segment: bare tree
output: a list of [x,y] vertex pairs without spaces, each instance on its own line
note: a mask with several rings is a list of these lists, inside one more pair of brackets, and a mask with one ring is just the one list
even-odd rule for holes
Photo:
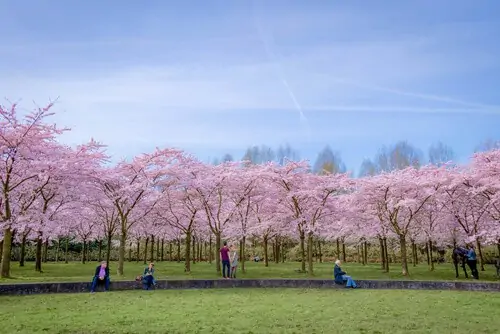
[[342,173],[346,172],[346,167],[342,160],[339,152],[334,152],[327,144],[319,154],[313,167],[313,171],[316,173],[321,173],[325,172],[334,173]]
[[428,151],[429,161],[432,164],[440,166],[455,159],[455,155],[453,149],[449,146],[439,141],[438,143],[431,145]]

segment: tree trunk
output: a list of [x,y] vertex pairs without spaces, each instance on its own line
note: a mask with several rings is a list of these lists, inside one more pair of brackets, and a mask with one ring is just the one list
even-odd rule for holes
[[242,240],[240,240],[238,244],[239,259],[242,259],[243,257],[243,249]]
[[169,242],[169,261],[173,261],[172,257],[173,251],[173,247],[172,242]]
[[384,251],[385,257],[385,272],[389,272],[389,256],[388,251],[387,238],[384,237],[383,240]]
[[361,262],[364,267],[366,265],[365,260],[365,256],[364,251],[365,253],[364,246],[364,242],[361,242],[359,246],[360,248]]
[[4,230],[2,246],[1,268],[0,277],[2,278],[6,278],[10,277],[10,263],[12,247],[12,241],[13,233],[11,229],[9,228],[5,228]]
[[49,238],[45,239],[43,246],[43,253],[42,260],[45,264],[47,262],[48,254],[48,239]]
[[399,238],[401,253],[401,257],[402,275],[404,276],[408,276],[409,272],[408,268],[407,253],[407,246],[406,239],[405,235],[400,235]]
[[35,264],[35,271],[40,272],[42,272],[42,246],[43,248],[42,235],[40,234],[39,233],[36,244]]
[[81,255],[81,260],[82,264],[85,264],[86,262],[86,251],[87,243],[84,239],[83,243]]
[[[218,253],[221,248],[221,236],[220,232],[215,234],[216,237],[215,246],[217,253]],[[216,272],[219,274],[221,274],[221,262],[219,254],[217,254],[216,258],[215,256],[216,264]]]
[[161,240],[157,239],[156,244],[156,261],[159,261],[160,257],[160,241]]
[[27,235],[23,234],[21,243],[20,256],[20,263],[19,261],[20,267],[24,267],[25,263],[26,247],[26,243]]
[[87,242],[86,255],[85,253],[86,257],[86,262],[91,261],[91,256],[90,252],[91,248],[91,242],[89,241]]
[[207,247],[207,245],[204,240],[203,242],[199,242],[198,245],[199,246],[201,246],[198,249],[198,262],[205,261],[205,260],[203,256],[203,246]]
[[497,249],[498,255],[500,258],[500,239],[499,239],[497,245]]
[[[106,256],[106,262],[109,267],[110,260],[110,258],[112,247],[112,235],[108,233],[107,238]],[[129,252],[131,252],[132,243],[130,243],[130,248]],[[131,258],[131,255],[129,255],[129,258]]]
[[280,242],[279,237],[275,237],[275,253],[274,251],[275,256],[274,260],[277,265],[279,263],[280,251]]
[[381,259],[381,269],[384,270],[385,270],[385,262],[386,260],[384,248],[384,243],[382,238],[379,238],[380,249]]
[[367,241],[364,241],[364,260],[365,264],[368,264],[368,245]]
[[181,243],[180,239],[177,239],[177,263],[180,263],[181,259]]
[[412,261],[413,267],[416,267],[417,263],[418,259],[417,261],[416,246],[413,240],[411,240],[412,256]]
[[184,271],[187,273],[191,273],[190,272],[191,266],[190,268],[191,262],[191,240],[192,238],[191,231],[189,231],[185,233],[185,267]]
[[150,262],[154,262],[155,243],[155,239],[153,234],[151,237],[150,254]]
[[480,239],[476,239],[476,243],[479,255],[480,263],[480,269],[481,271],[485,271],[484,262],[485,262],[483,257],[482,246],[479,240]]
[[426,244],[425,249],[427,261],[429,268],[430,271],[431,269],[430,270],[431,263],[430,255],[429,248],[430,248],[429,245],[429,240]]
[[308,274],[309,276],[313,276],[313,244],[314,246],[313,233],[311,232],[308,233],[307,247],[308,267]]
[[4,243],[3,240],[4,239],[0,240],[0,265],[2,261],[1,258],[2,260],[3,251],[3,247]]
[[149,242],[149,237],[147,237],[145,241],[145,244],[143,254],[143,264],[145,265],[147,262],[147,254]]
[[246,272],[245,265],[245,255],[244,257],[245,252],[246,238],[244,235],[241,241],[241,245],[240,249],[241,253],[240,257],[241,267],[241,272],[244,273]]
[[61,244],[61,240],[62,239],[58,238],[56,251],[55,258],[55,262],[58,263],[59,261],[59,256]]
[[65,264],[68,264],[69,256],[69,236],[67,236],[65,242]]
[[346,262],[346,248],[344,240],[342,240],[342,261],[345,262]]
[[321,263],[323,262],[322,255],[321,240],[318,240],[318,244],[319,258],[319,262]]
[[315,262],[319,262],[319,254],[317,244],[317,242],[314,242],[313,249],[313,257]]
[[268,238],[266,235],[263,240],[264,259],[264,263],[265,267],[267,267],[269,266],[268,249]]
[[212,233],[210,233],[209,242],[209,263],[212,264],[213,257],[212,244]]
[[275,238],[272,243],[271,248],[272,246],[272,251],[273,261],[276,261],[276,238]]
[[[101,238],[98,242],[98,262],[100,263],[102,260],[102,240]],[[108,247],[109,249],[109,244]]]
[[338,237],[337,240],[337,260],[340,260],[340,242]]
[[127,232],[123,227],[120,236],[118,263],[117,273],[119,276],[123,276],[124,274],[125,251],[126,247],[127,237]]
[[198,262],[202,262],[203,260],[202,254],[203,252],[203,242],[200,240],[197,244],[197,254]]
[[164,240],[165,242],[164,238],[162,238],[161,243],[161,250],[160,261],[163,262],[164,260]]
[[140,237],[137,241],[136,246],[136,263],[138,263],[140,258]]
[[429,248],[428,254],[430,262],[430,268],[429,266],[430,271],[434,271],[434,265],[432,249],[433,249],[433,244],[431,240],[429,240],[428,245],[428,250]]
[[196,262],[196,236],[193,235],[192,238],[192,261],[194,265]]
[[415,262],[417,266],[419,264],[418,249],[417,245],[415,244],[414,243],[415,255]]
[[305,233],[302,231],[300,231],[300,245],[301,263],[301,272],[305,273],[306,271],[306,260],[305,241]]
[[286,244],[286,243],[287,242],[282,242],[281,245],[282,243],[281,250],[281,262],[284,263],[285,261]]

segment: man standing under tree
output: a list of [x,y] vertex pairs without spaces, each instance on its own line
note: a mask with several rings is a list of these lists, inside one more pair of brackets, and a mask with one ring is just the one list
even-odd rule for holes
[[[229,249],[227,246],[227,242],[223,242],[223,246],[220,250],[220,257],[222,264],[222,274],[224,279],[229,279],[230,277],[230,266]],[[227,269],[227,273],[226,275],[226,271]]]

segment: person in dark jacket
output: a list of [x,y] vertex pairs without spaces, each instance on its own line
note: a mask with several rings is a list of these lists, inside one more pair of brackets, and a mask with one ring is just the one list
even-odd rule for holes
[[105,288],[105,291],[109,291],[110,280],[109,275],[109,269],[106,261],[102,261],[100,265],[96,267],[95,274],[92,281],[91,288],[91,293],[94,293],[96,288],[98,284],[104,284]]
[[149,290],[155,284],[154,273],[154,263],[150,263],[148,267],[145,268],[142,279],[143,289],[145,290]]
[[342,286],[345,282],[346,284],[346,288],[357,288],[357,285],[354,280],[343,271],[342,270],[340,266],[341,265],[341,261],[336,259],[335,263],[334,270],[334,279],[337,284],[341,284]]

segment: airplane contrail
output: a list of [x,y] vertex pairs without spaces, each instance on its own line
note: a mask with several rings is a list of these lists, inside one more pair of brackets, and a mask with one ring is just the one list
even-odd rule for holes
[[296,96],[289,84],[281,64],[276,55],[273,51],[270,45],[271,44],[274,44],[274,40],[271,34],[268,35],[268,39],[271,39],[270,43],[266,40],[263,28],[256,14],[255,5],[255,1],[254,3],[253,9],[254,22],[258,32],[259,37],[262,42],[267,55],[273,63],[277,66],[278,70],[278,74],[284,87],[291,99],[293,103],[295,108],[299,114],[301,123],[305,126],[308,138],[310,138],[311,133],[309,125],[308,120],[303,111],[303,109]]
[[443,102],[451,103],[471,108],[482,109],[485,111],[493,112],[497,112],[500,110],[500,106],[491,105],[487,105],[479,103],[470,102],[444,96],[435,95],[431,94],[426,94],[397,89],[376,85],[369,84],[365,83],[360,83],[349,79],[336,77],[335,76],[323,73],[313,73],[316,75],[329,78],[329,79],[339,83],[347,84],[353,86],[370,90],[384,92],[396,95],[402,96],[413,97],[424,100]]

